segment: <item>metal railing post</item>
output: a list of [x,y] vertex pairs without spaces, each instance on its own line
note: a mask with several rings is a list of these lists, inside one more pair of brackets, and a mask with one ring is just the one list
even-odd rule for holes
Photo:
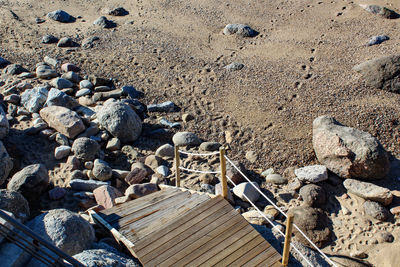
[[222,196],[226,199],[228,198],[228,191],[226,173],[226,166],[225,153],[225,149],[222,147],[220,147],[220,157],[221,175],[222,192]]
[[175,183],[176,187],[180,187],[180,171],[179,167],[180,165],[180,161],[179,146],[177,145],[173,148],[175,148],[175,165],[176,179]]
[[287,267],[289,259],[290,244],[291,240],[293,223],[294,215],[290,214],[289,216],[288,214],[286,226],[285,239],[283,252],[282,259],[282,265]]

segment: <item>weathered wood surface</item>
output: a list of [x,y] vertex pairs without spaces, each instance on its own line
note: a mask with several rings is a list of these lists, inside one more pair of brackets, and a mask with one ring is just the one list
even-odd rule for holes
[[97,213],[109,226],[118,231],[123,238],[122,242],[129,240],[129,244],[138,258],[144,266],[281,266],[279,262],[281,258],[280,254],[224,199],[220,196],[212,197],[206,194],[199,194],[189,191],[171,187],[165,187],[160,191]]

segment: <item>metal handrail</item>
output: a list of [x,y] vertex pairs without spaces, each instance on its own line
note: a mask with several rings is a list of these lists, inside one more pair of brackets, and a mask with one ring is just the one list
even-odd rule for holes
[[[32,241],[39,244],[40,244],[58,256],[72,265],[76,267],[84,267],[84,265],[55,246],[34,233],[34,232],[24,225],[20,223],[16,220],[1,210],[0,211],[0,217],[2,218],[9,223],[14,227],[34,240]],[[63,264],[66,266],[68,265]]]

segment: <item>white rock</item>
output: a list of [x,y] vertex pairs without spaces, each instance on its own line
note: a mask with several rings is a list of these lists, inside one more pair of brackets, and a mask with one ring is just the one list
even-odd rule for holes
[[66,157],[70,154],[71,150],[71,147],[67,146],[60,146],[55,149],[55,158],[57,159],[61,159]]
[[328,174],[327,169],[325,166],[321,165],[310,165],[312,166],[308,166],[300,168],[295,170],[295,175],[302,181],[308,181],[312,183],[317,183],[328,179]]
[[246,197],[244,196],[247,196],[249,200],[253,202],[257,201],[260,195],[258,191],[254,188],[256,187],[259,188],[259,186],[256,182],[252,182],[253,185],[252,186],[249,182],[245,182],[239,184],[233,188],[233,192],[236,196],[240,198],[244,201],[248,201]]

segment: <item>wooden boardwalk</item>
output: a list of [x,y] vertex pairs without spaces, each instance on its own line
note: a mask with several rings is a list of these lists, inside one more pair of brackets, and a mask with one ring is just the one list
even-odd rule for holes
[[134,256],[138,258],[144,266],[280,266],[281,255],[222,197],[198,193],[173,187],[165,187],[160,191],[94,214],[95,220],[110,229],[116,239],[125,244]]

